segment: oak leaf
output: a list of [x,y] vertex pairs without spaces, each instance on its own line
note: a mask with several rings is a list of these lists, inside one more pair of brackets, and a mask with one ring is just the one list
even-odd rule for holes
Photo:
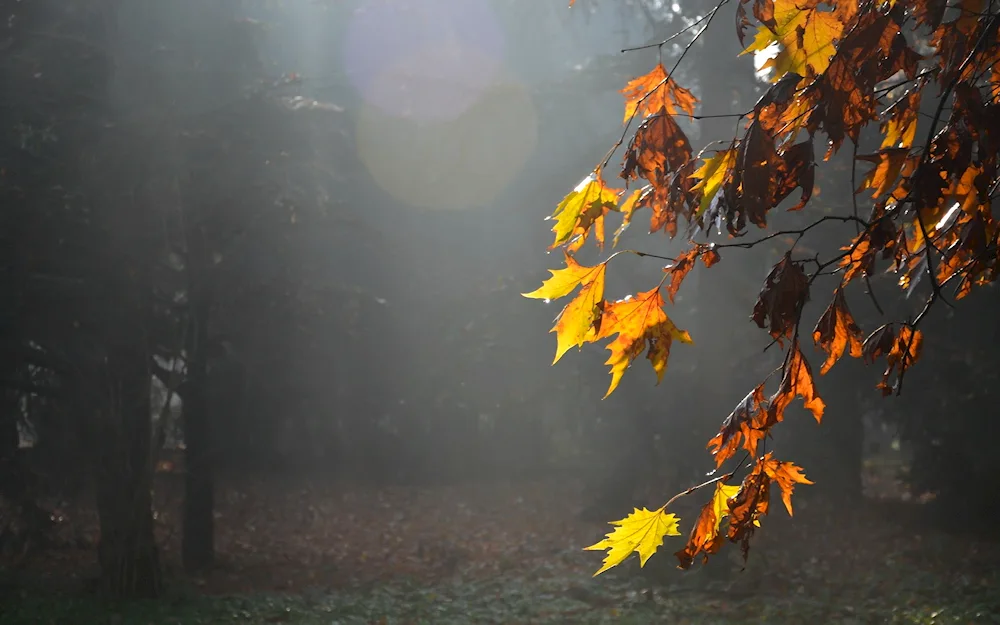
[[599,542],[585,548],[585,550],[607,550],[607,554],[600,569],[594,573],[594,577],[622,563],[634,552],[639,554],[641,568],[662,544],[665,536],[679,536],[678,519],[674,514],[665,512],[665,506],[653,511],[635,508],[632,513],[623,519],[611,522],[615,529]]

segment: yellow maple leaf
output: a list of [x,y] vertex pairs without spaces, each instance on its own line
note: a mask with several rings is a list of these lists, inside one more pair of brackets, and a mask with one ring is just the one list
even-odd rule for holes
[[627,196],[619,208],[619,212],[623,215],[623,219],[618,229],[616,230],[613,241],[613,247],[616,247],[621,236],[625,232],[629,226],[634,212],[639,206],[639,200],[651,193],[651,188],[649,185],[635,190]]
[[631,362],[649,345],[648,357],[660,382],[666,369],[671,343],[675,339],[687,344],[694,343],[687,331],[679,330],[662,309],[665,304],[658,287],[649,291],[637,293],[635,297],[630,296],[612,303],[605,304],[599,334],[596,339],[608,338],[617,333],[617,337],[606,347],[611,353],[605,364],[611,366],[612,379],[605,398],[614,391]]
[[821,74],[828,68],[835,51],[834,43],[842,37],[845,25],[842,14],[817,9],[818,2],[801,9],[797,0],[775,0],[773,29],[764,24],[760,26],[753,42],[741,53],[762,52],[774,44],[780,44],[780,50],[762,66],[761,70],[773,68],[772,82],[776,82],[790,72],[804,76]]
[[555,240],[550,249],[556,247],[569,241],[577,231],[580,224],[588,227],[603,216],[604,210],[617,208],[618,192],[605,186],[598,172],[593,172],[579,183],[576,188],[562,200],[550,218],[556,221],[552,229],[555,234]]
[[722,520],[728,517],[729,511],[728,500],[737,494],[740,488],[740,485],[727,485],[721,482],[716,482],[716,486],[712,500],[712,509],[715,516],[715,531],[718,532]]
[[692,191],[701,190],[702,196],[697,215],[703,214],[723,184],[735,164],[736,150],[731,148],[719,152],[710,159],[704,159],[703,165],[690,176],[700,181],[692,187]]
[[598,278],[582,288],[578,295],[564,307],[551,331],[557,333],[557,350],[552,364],[556,363],[570,348],[582,346],[585,342],[592,341],[595,336],[593,328],[600,314],[599,303],[603,301],[604,281],[604,271]]
[[581,265],[570,255],[564,253],[566,267],[561,269],[549,269],[552,276],[544,281],[541,287],[531,292],[521,294],[527,298],[549,300],[559,299],[571,293],[577,286],[589,284],[598,279],[603,279],[606,265],[602,263],[594,267]]
[[600,312],[598,305],[603,299],[605,283],[605,262],[592,267],[580,265],[570,254],[565,254],[566,265],[564,269],[549,270],[552,275],[536,290],[522,295],[529,298],[549,300],[560,298],[572,292],[577,286],[581,286],[579,293],[563,308],[550,332],[555,332],[557,336],[557,348],[553,365],[571,348],[581,346],[589,340],[593,340],[596,334],[592,330]]
[[665,536],[680,536],[678,528],[679,519],[673,513],[665,513],[665,506],[653,511],[635,508],[626,518],[609,523],[616,528],[611,532],[606,534],[606,538],[595,544],[585,548],[585,550],[608,550],[601,569],[594,573],[595,577],[621,563],[634,552],[639,554],[641,568],[662,544]]

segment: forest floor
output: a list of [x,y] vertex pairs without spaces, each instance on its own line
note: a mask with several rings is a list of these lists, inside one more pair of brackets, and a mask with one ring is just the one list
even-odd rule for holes
[[[290,479],[242,480],[220,484],[217,505],[217,566],[201,578],[179,575],[179,485],[168,481],[158,489],[156,523],[170,587],[164,600],[109,608],[80,590],[96,574],[94,513],[85,507],[67,506],[64,521],[79,545],[32,556],[15,572],[0,567],[0,623],[191,625],[198,623],[391,624],[747,623],[830,624],[895,623],[1000,623],[1000,542],[926,529],[919,504],[874,503],[848,510],[801,497],[791,520],[778,505],[755,539],[747,568],[724,579],[706,570],[676,571],[672,552],[681,547],[682,537],[668,538],[666,546],[641,571],[634,560],[593,579],[604,553],[580,550],[600,539],[608,526],[578,520],[587,496],[581,486],[555,480],[528,484],[485,484],[427,489],[403,488],[368,490]],[[708,567],[732,565],[722,555]]]

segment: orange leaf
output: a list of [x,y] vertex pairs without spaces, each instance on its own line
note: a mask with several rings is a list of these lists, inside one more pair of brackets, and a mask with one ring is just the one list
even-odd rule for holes
[[659,287],[612,303],[605,303],[598,339],[618,336],[606,347],[611,353],[605,364],[610,365],[612,380],[605,398],[614,391],[631,362],[648,347],[647,358],[651,361],[659,383],[666,369],[670,347],[674,338],[688,344],[694,343],[689,334],[677,328],[662,309],[665,303],[659,292]]
[[670,274],[670,282],[667,288],[667,294],[672,304],[679,288],[684,279],[694,266],[699,253],[699,248],[696,246],[678,256],[673,264],[663,270]]
[[738,492],[739,486],[727,486],[720,481],[715,484],[712,498],[704,505],[698,518],[690,534],[684,549],[675,553],[680,563],[680,568],[685,569],[689,568],[698,554],[703,554],[706,560],[707,555],[717,553],[724,540],[724,536],[719,533],[721,523],[729,517],[729,499]]
[[777,483],[781,491],[781,497],[788,513],[791,517],[793,513],[791,497],[796,483],[811,485],[811,481],[806,478],[801,468],[790,462],[784,462],[773,459],[770,451],[759,461],[763,468],[764,473],[773,481]]
[[785,359],[782,372],[783,376],[779,388],[770,399],[767,424],[769,426],[782,421],[786,409],[796,397],[802,397],[804,401],[804,407],[812,413],[817,423],[821,422],[825,408],[825,404],[816,391],[810,365],[802,354],[796,339],[790,347]]
[[754,455],[759,442],[766,435],[767,419],[767,403],[764,397],[764,385],[760,384],[741,401],[725,420],[719,432],[709,442],[707,446],[715,457],[717,469],[735,455],[742,441],[744,450]]
[[682,111],[688,115],[693,115],[697,98],[688,90],[678,85],[672,78],[668,78],[663,64],[659,64],[647,74],[629,81],[621,91],[626,100],[625,112],[623,122],[627,123],[636,113],[641,119],[662,110],[674,116]]
[[884,148],[873,154],[858,155],[857,159],[874,163],[877,166],[866,175],[856,193],[860,192],[865,189],[876,189],[873,196],[877,198],[891,191],[909,157],[909,148],[903,147],[895,147],[891,148]]
[[849,309],[841,287],[838,287],[831,302],[815,326],[813,337],[815,344],[829,355],[820,370],[821,375],[825,374],[842,356],[849,344],[850,348],[850,355],[855,358],[860,358],[862,353],[862,334]]

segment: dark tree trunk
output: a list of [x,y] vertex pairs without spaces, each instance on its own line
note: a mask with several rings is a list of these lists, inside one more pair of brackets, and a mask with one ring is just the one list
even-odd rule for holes
[[97,420],[101,425],[98,430],[97,499],[101,536],[98,552],[101,569],[101,586],[104,593],[111,598],[152,598],[159,594],[161,587],[161,574],[158,553],[154,538],[152,508],[152,431],[149,374],[147,356],[144,351],[131,347],[111,356],[106,371],[108,397]]
[[[185,570],[192,572],[205,569],[214,562],[214,465],[212,447],[212,430],[208,405],[208,378],[207,363],[208,321],[211,305],[206,292],[207,286],[203,283],[193,289],[191,326],[188,331],[186,392],[183,403],[183,418],[186,469],[183,514],[182,560]],[[194,278],[203,281],[208,277],[203,274]],[[195,261],[194,267],[202,266]]]

